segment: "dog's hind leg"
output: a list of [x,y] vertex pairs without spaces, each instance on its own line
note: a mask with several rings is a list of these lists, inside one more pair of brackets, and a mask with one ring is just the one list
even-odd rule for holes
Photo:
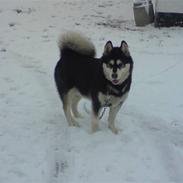
[[101,108],[99,101],[95,98],[93,98],[92,101],[92,118],[91,123],[92,131],[93,133],[97,131],[99,127],[99,115]]
[[92,122],[91,120],[92,133],[96,132],[99,128],[99,118],[97,114],[96,116],[96,114],[92,112]]
[[73,90],[71,89],[63,98],[63,107],[66,118],[68,122],[69,126],[78,126],[79,128],[79,125],[77,121],[76,121],[72,115],[71,111],[72,109],[72,102],[73,94]]
[[82,116],[79,112],[78,109],[78,104],[81,98],[82,97],[78,94],[76,94],[73,96],[72,103],[72,112],[74,116],[74,117],[78,118],[82,118]]

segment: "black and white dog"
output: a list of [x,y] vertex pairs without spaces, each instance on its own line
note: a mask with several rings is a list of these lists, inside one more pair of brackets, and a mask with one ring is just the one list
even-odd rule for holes
[[133,61],[129,51],[127,43],[124,41],[122,41],[120,47],[113,47],[112,42],[108,41],[105,46],[103,56],[100,58],[95,58],[95,49],[93,44],[89,40],[78,33],[70,32],[63,35],[60,40],[59,45],[61,57],[57,64],[55,68],[55,80],[58,91],[59,94],[63,103],[63,107],[66,118],[70,126],[80,126],[74,118],[81,117],[77,109],[78,102],[80,101],[81,97],[85,97],[90,99],[92,104],[92,119],[91,123],[93,132],[97,131],[99,124],[99,118],[100,110],[104,107],[108,106],[110,108],[108,120],[108,125],[112,132],[118,133],[119,129],[115,127],[115,121],[116,115],[123,103],[127,97],[129,92],[132,80]]

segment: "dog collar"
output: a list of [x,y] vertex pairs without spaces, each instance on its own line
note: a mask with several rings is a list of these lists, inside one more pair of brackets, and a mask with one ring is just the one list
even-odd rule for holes
[[125,92],[128,85],[128,83],[126,83],[123,87],[123,85],[120,87],[116,87],[112,85],[108,85],[107,88],[109,96],[111,94],[117,96],[122,96]]

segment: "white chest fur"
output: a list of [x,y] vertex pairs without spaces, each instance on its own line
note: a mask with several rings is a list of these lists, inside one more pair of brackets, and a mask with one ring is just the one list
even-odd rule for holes
[[98,96],[100,102],[102,106],[110,105],[110,107],[114,107],[119,105],[119,104],[124,102],[128,96],[128,92],[123,95],[122,97],[118,97],[111,95],[104,95],[104,94],[100,92]]

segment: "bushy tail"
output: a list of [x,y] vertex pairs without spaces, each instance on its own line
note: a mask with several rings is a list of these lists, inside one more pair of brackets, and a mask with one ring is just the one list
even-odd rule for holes
[[83,36],[79,33],[75,32],[68,32],[64,34],[63,34],[60,39],[58,45],[61,53],[61,55],[64,50],[69,49],[79,53],[85,55],[93,57],[95,57],[96,53],[95,48],[92,42],[87,38]]

